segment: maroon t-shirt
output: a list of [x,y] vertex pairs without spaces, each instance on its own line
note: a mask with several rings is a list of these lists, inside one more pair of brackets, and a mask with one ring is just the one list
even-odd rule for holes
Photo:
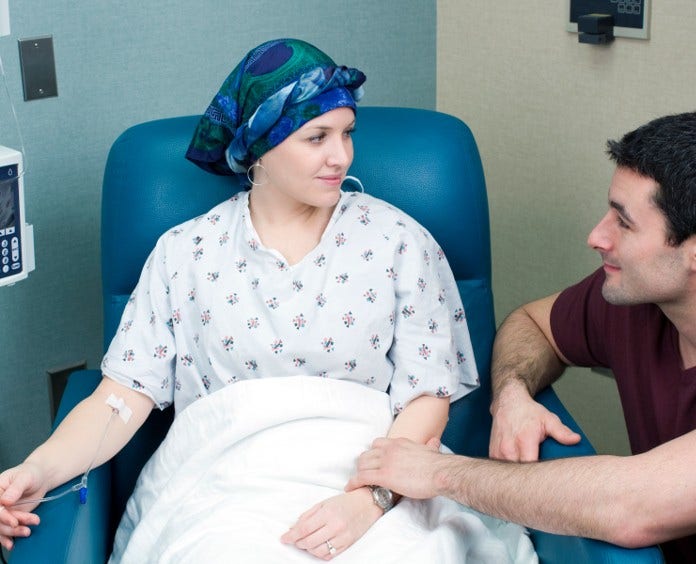
[[[580,366],[601,366],[611,369],[615,377],[625,417],[632,453],[639,454],[686,433],[696,428],[696,367],[682,370],[677,330],[656,305],[617,306],[607,303],[600,292],[605,276],[601,268],[579,283],[565,290],[560,294],[551,311],[551,330],[560,351],[572,364]],[[696,558],[696,535],[681,540],[663,544],[663,549],[668,562],[687,562]]]

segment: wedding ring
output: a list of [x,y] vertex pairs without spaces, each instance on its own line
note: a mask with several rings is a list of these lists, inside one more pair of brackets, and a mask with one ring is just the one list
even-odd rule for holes
[[325,541],[329,551],[329,554],[333,556],[336,552],[337,551],[335,547],[333,546],[329,540]]

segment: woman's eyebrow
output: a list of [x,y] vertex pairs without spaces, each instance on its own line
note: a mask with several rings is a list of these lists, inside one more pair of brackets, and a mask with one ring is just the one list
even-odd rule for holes
[[[309,129],[315,129],[324,131],[333,129],[333,127],[332,126],[322,125],[313,125],[308,128]],[[354,127],[356,122],[354,121],[341,128],[336,128],[339,129],[348,129]]]

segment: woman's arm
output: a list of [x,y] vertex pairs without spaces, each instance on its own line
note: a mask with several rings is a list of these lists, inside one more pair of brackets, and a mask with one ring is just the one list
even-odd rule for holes
[[[429,441],[435,439],[439,440],[447,425],[450,401],[450,397],[436,397],[423,395],[411,401],[397,417],[389,430],[388,438],[406,438],[420,444],[425,444]],[[397,492],[392,492],[395,504],[401,499],[401,494]]]
[[422,395],[410,402],[396,418],[388,433],[388,438],[407,438],[415,442],[424,444],[432,438],[440,438],[448,421],[450,397],[437,397]]
[[[30,511],[39,504],[22,502],[43,497],[46,492],[85,472],[94,460],[94,468],[112,458],[130,439],[146,419],[153,407],[153,400],[141,393],[128,388],[108,378],[104,378],[94,392],[75,407],[47,440],[30,454],[23,463],[0,474],[0,515],[0,544],[11,550],[13,537],[30,535],[29,525],[38,524],[38,517]],[[122,399],[131,413],[127,423],[119,416],[112,417],[112,408],[106,402],[111,394]]]
[[[375,504],[371,490],[367,487],[362,487],[328,499],[316,505],[299,517],[297,521],[281,538],[282,542],[295,545],[319,558],[327,560],[346,550],[363,535],[383,514],[383,510]],[[438,398],[424,395],[412,400],[396,418],[388,433],[389,438],[406,438],[423,444],[432,437],[440,437],[447,423],[449,406],[449,398]],[[327,540],[336,550],[332,555]]]

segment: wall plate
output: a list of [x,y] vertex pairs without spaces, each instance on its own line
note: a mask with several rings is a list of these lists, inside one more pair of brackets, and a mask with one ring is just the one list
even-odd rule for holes
[[52,36],[39,37],[19,40],[20,63],[24,90],[24,101],[58,96],[57,84]]
[[609,14],[613,16],[615,24],[613,31],[614,36],[638,39],[649,39],[649,25],[651,0],[567,0],[567,13],[568,20],[566,26],[568,32],[577,32],[577,16],[592,13],[598,13]]

